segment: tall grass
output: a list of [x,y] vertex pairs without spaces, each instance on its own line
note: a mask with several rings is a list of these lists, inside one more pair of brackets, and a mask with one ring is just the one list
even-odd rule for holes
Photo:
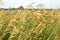
[[60,40],[60,10],[58,9],[52,10],[48,10],[42,9],[44,10],[39,10],[31,9],[33,10],[28,9],[24,10],[26,9],[22,10],[1,10],[0,13],[0,40]]

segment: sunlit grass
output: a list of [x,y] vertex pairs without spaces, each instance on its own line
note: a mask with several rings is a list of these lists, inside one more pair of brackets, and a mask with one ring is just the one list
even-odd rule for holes
[[28,9],[24,10],[26,9],[22,10],[1,10],[0,13],[0,40],[60,40],[60,10],[58,9],[52,10],[48,10],[42,9],[44,10],[39,10],[31,9],[33,10]]

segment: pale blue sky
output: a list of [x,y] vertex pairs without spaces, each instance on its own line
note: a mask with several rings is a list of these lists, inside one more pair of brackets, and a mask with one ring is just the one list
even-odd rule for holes
[[3,0],[3,2],[4,4],[0,6],[0,7],[5,8],[13,7],[16,8],[20,6],[26,7],[28,5],[33,2],[34,2],[36,3],[32,6],[34,6],[42,2],[45,6],[47,8],[56,8],[57,5],[60,4],[60,0]]

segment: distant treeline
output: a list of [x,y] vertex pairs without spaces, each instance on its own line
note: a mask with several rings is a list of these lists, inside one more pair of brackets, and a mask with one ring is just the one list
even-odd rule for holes
[[23,8],[25,7],[21,6],[17,8],[10,8],[12,7],[6,8],[0,8],[0,10],[4,10],[13,9],[11,10],[16,9],[25,9]]
[[[16,10],[20,9],[24,10],[28,9],[29,11],[29,8],[25,8],[22,6],[21,6],[17,8],[10,8],[12,7],[8,8],[0,8],[0,10]],[[40,9],[33,9],[36,10],[42,10]],[[54,10],[52,9],[45,9],[48,10]],[[30,10],[32,10],[31,8]]]

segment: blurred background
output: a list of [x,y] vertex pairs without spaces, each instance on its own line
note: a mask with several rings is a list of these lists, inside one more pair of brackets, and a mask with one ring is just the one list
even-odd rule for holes
[[38,8],[38,9],[43,7],[47,9],[54,9],[58,7],[60,7],[60,0],[0,0],[0,8],[11,8],[9,7],[13,8],[17,8],[21,6],[23,6],[25,8]]

